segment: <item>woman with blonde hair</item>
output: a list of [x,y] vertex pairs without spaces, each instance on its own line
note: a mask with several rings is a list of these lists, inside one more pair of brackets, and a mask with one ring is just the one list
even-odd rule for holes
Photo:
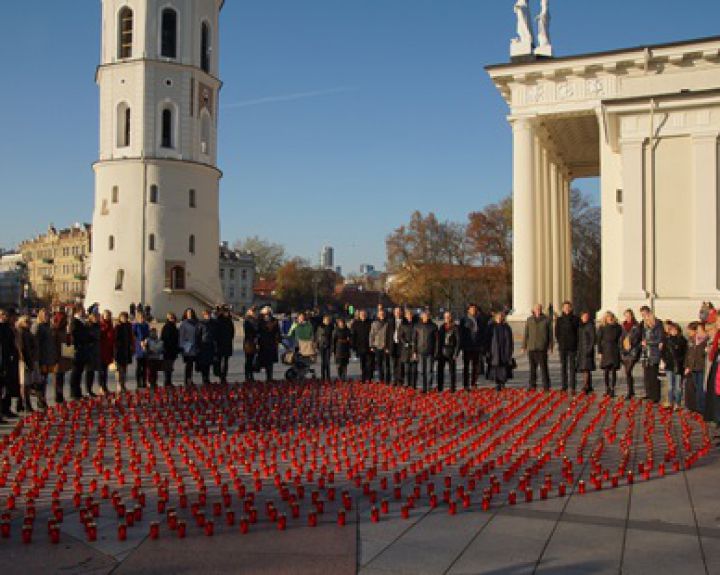
[[27,412],[25,413],[34,411],[31,404],[31,394],[34,380],[39,379],[37,356],[37,345],[35,336],[31,333],[31,322],[29,316],[23,315],[16,321],[16,345],[19,355],[19,371],[20,402],[17,409]]
[[42,409],[47,409],[46,393],[47,385],[50,374],[56,372],[59,360],[55,339],[48,310],[43,308],[39,310],[36,323],[32,328],[32,332],[36,339],[38,364],[40,375],[40,384],[37,389],[38,406]]
[[604,315],[599,329],[597,335],[598,347],[598,351],[600,355],[600,368],[604,371],[605,393],[606,396],[615,397],[615,392],[617,381],[617,372],[621,365],[621,344],[623,331],[614,313],[607,311]]
[[663,326],[657,319],[653,311],[649,310],[645,310],[645,317],[642,326],[642,358],[644,379],[644,383],[646,391],[646,399],[650,400],[654,403],[659,403],[661,393],[659,377],[659,368],[665,337]]

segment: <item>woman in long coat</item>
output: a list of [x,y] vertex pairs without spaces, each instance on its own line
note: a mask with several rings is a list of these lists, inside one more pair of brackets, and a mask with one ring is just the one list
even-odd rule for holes
[[177,325],[177,319],[174,313],[168,313],[166,317],[166,321],[161,330],[160,337],[163,344],[163,358],[162,367],[164,374],[164,383],[165,387],[172,387],[172,377],[175,363],[179,354],[179,331]]
[[184,383],[187,388],[193,385],[193,370],[199,349],[198,348],[197,336],[198,322],[196,313],[193,308],[189,308],[184,311],[183,318],[179,330],[178,338],[179,348],[183,356],[183,360],[185,365]]
[[126,391],[127,374],[128,366],[132,363],[134,351],[134,339],[132,327],[129,314],[126,311],[119,314],[119,321],[115,328],[114,338],[115,346],[115,364],[116,362],[119,391],[124,392]]
[[102,368],[101,355],[101,335],[100,318],[98,312],[93,312],[88,315],[87,332],[88,341],[87,354],[87,361],[85,367],[85,381],[87,394],[91,397],[95,397],[93,390],[94,381],[96,372],[100,372]]
[[332,345],[338,372],[338,378],[342,381],[347,381],[347,368],[350,360],[352,339],[351,332],[343,318],[337,319],[337,326],[333,333],[333,341]]
[[69,343],[68,326],[67,314],[63,311],[57,311],[53,317],[51,330],[57,361],[54,377],[55,397],[55,402],[59,404],[64,402],[64,396],[65,374],[71,371],[72,367],[72,358],[63,356],[63,347]]
[[656,318],[652,312],[648,312],[642,326],[642,342],[643,354],[644,382],[646,393],[646,398],[658,404],[661,398],[661,388],[659,378],[659,368],[661,360],[662,349],[665,339],[665,335],[663,325]]
[[47,409],[46,392],[48,380],[51,373],[55,373],[57,369],[58,359],[57,348],[48,311],[46,309],[42,309],[38,312],[37,321],[33,327],[33,332],[36,339],[38,355],[38,365],[42,382],[40,386],[37,390],[38,396],[38,404],[41,409]]
[[505,316],[503,312],[496,312],[493,317],[493,321],[490,325],[489,367],[487,377],[496,383],[496,391],[500,391],[504,388],[507,381],[513,378],[513,359],[514,343],[512,330],[505,320]]
[[632,399],[635,395],[635,391],[633,371],[641,355],[641,350],[642,330],[635,317],[634,313],[631,309],[627,309],[624,314],[624,320],[622,325],[621,354],[621,362],[623,366],[627,385],[627,399]]
[[577,372],[583,373],[584,385],[584,392],[588,394],[593,392],[592,379],[592,373],[596,368],[595,357],[596,331],[588,310],[581,313],[578,331]]
[[114,362],[115,340],[115,332],[113,322],[112,314],[109,310],[105,310],[99,323],[100,337],[99,345],[100,347],[100,358],[98,374],[99,374],[99,383],[105,395],[109,395],[108,382],[109,366]]
[[704,417],[705,421],[714,423],[716,430],[720,429],[720,329],[717,329],[713,338],[712,344],[709,349],[708,356],[710,367],[707,379],[707,384],[705,398],[705,404]]
[[[31,402],[31,396],[33,389],[33,380],[37,372],[37,348],[36,339],[31,331],[30,318],[24,314],[18,320],[16,324],[16,345],[19,356],[19,376],[20,396],[19,409],[28,412],[34,411]],[[20,408],[20,403],[24,407]]]
[[272,315],[272,310],[268,307],[264,307],[261,313],[261,318],[258,325],[258,362],[261,369],[265,369],[268,381],[271,381],[273,377],[273,365],[278,362],[278,347],[281,340],[281,335],[278,321]]
[[198,347],[198,353],[196,359],[197,365],[197,369],[201,374],[203,384],[208,385],[211,383],[210,378],[210,371],[216,356],[217,348],[217,326],[215,320],[211,318],[211,314],[209,310],[203,311],[203,318],[198,324],[196,335]]
[[254,381],[255,359],[258,349],[257,335],[258,331],[258,325],[254,309],[250,308],[246,314],[243,326],[244,339],[243,344],[243,349],[245,356],[245,381],[250,382]]
[[597,335],[598,351],[601,357],[600,362],[600,367],[604,373],[605,389],[606,387],[605,395],[615,398],[615,392],[617,380],[617,372],[620,368],[621,364],[621,343],[623,331],[617,320],[616,316],[608,310],[605,314]]

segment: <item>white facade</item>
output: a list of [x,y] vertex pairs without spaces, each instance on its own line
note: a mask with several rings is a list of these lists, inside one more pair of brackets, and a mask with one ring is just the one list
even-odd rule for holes
[[158,318],[169,311],[181,312],[186,307],[222,304],[217,252],[219,241],[219,181],[222,173],[216,168],[218,99],[221,83],[218,77],[218,22],[223,0],[103,0],[102,62],[95,75],[100,89],[100,157],[94,168],[96,176],[95,207],[93,222],[93,261],[86,300],[117,313],[138,302],[151,306]]
[[602,241],[602,308],[617,311],[649,304],[663,319],[694,320],[702,300],[720,301],[718,234],[718,138],[720,134],[720,37],[691,41],[555,59],[491,66],[487,70],[508,104],[514,139],[514,309],[520,317],[529,313],[533,303],[556,304],[572,297],[571,233],[568,194],[574,178],[600,176],[601,183]]
[[232,307],[234,311],[239,312],[253,305],[254,297],[255,265],[255,259],[252,253],[230,249],[225,241],[220,248],[220,279],[226,304]]

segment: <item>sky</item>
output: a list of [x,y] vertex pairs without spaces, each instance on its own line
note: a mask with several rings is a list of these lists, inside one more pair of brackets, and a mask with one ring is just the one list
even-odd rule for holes
[[[221,236],[230,243],[253,234],[285,245],[288,253],[316,261],[322,245],[331,245],[344,272],[356,271],[362,263],[384,266],[386,235],[409,220],[412,211],[433,212],[442,220],[465,221],[468,214],[511,193],[511,137],[506,106],[484,71],[484,65],[508,62],[510,38],[515,34],[514,0],[227,0],[221,16],[220,58],[222,82],[218,166],[225,172],[221,185]],[[6,26],[0,40],[3,55],[2,124],[0,141],[0,247],[9,248],[53,224],[59,227],[91,220],[94,188],[92,165],[98,154],[98,93],[93,76],[100,57],[100,0],[44,1],[9,3],[3,7]],[[715,0],[551,0],[551,41],[558,56],[717,35],[720,3]],[[532,10],[537,13],[540,0],[531,0]],[[584,183],[592,192],[598,183]]]

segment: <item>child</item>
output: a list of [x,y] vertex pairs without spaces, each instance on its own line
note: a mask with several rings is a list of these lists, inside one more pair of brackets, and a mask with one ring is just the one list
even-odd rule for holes
[[705,368],[708,338],[704,324],[697,322],[692,322],[688,327],[688,345],[685,360],[685,374],[688,387],[686,387],[686,398],[695,400],[691,401],[686,401],[686,406],[690,409],[699,413],[704,413],[705,405],[705,394],[704,390]]
[[337,320],[337,329],[335,329],[333,336],[333,350],[336,361],[338,373],[338,378],[343,381],[347,381],[347,371],[351,353],[351,346],[352,336],[350,331],[347,327],[344,319],[341,318]]
[[684,372],[684,363],[687,350],[687,341],[683,335],[679,325],[670,321],[666,321],[666,343],[663,349],[663,359],[665,363],[669,385],[668,394],[668,400],[671,408],[677,409],[681,407],[682,401],[682,376]]
[[152,328],[149,333],[149,336],[145,343],[147,364],[148,368],[148,378],[150,385],[153,389],[157,387],[158,373],[162,367],[164,347],[163,341],[159,339],[156,328]]

